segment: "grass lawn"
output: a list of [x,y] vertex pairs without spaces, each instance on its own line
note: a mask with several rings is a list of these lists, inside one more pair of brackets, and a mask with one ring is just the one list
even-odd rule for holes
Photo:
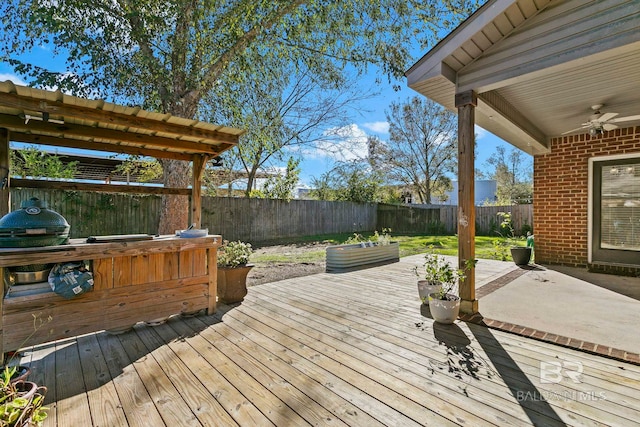
[[[353,238],[354,234],[331,234],[333,235],[311,236],[277,244],[291,244],[303,246],[307,244],[317,245],[317,249],[297,253],[295,252],[279,254],[253,254],[250,261],[259,263],[274,262],[311,262],[323,260],[325,256],[324,246],[345,243],[348,239]],[[457,255],[458,236],[438,236],[426,235],[398,236],[392,235],[392,240],[399,242],[401,257],[428,252],[430,247],[435,253],[446,255]],[[498,250],[495,242],[505,242],[506,238],[483,236],[476,236],[476,258],[483,259],[494,259],[509,260],[508,247],[505,246],[503,251]],[[366,239],[376,240],[372,233],[363,233],[362,238]],[[519,243],[524,247],[526,242],[523,238]]]

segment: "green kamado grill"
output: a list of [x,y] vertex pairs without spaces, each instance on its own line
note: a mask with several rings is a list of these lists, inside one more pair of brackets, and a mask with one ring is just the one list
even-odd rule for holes
[[66,220],[63,216],[56,212],[47,208],[46,203],[34,197],[21,203],[21,209],[9,213],[0,219],[0,247],[33,247],[52,246],[62,244],[68,242],[70,227]]

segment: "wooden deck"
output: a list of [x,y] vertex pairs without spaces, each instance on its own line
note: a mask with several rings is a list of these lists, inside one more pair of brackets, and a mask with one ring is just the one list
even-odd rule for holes
[[[217,315],[170,319],[166,324],[154,327],[139,325],[132,331],[116,336],[100,332],[25,349],[23,361],[31,363],[32,379],[48,387],[49,415],[46,426],[283,426],[316,425],[320,426],[507,425],[632,425],[640,421],[640,367],[462,322],[449,326],[434,324],[421,307],[410,265],[402,262],[348,273],[315,275],[253,287],[241,305],[219,307]],[[583,371],[574,381],[566,375],[560,381],[553,368],[564,363],[565,372]]]

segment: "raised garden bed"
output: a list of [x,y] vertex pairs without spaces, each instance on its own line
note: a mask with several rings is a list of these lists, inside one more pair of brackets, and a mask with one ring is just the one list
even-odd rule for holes
[[391,242],[388,244],[380,244],[373,242],[362,242],[362,243],[338,245],[326,247],[326,271],[331,272],[342,271],[359,268],[365,266],[370,266],[378,264],[384,264],[399,261],[399,242]]

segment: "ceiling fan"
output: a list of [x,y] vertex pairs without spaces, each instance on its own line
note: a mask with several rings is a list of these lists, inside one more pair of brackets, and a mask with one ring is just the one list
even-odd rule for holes
[[616,123],[628,121],[640,120],[640,115],[615,118],[620,113],[607,112],[609,113],[601,113],[599,109],[603,107],[603,104],[597,104],[590,107],[594,111],[586,123],[582,123],[582,127],[561,133],[564,135],[585,129],[589,129],[590,135],[595,136],[603,133],[603,131],[608,131],[616,129],[620,127],[613,123]]

